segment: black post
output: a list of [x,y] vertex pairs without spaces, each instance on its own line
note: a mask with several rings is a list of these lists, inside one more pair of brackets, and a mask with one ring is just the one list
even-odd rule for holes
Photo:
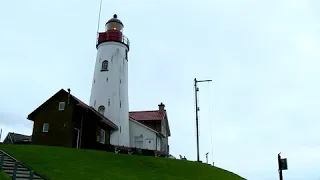
[[195,93],[195,98],[196,114],[196,128],[197,144],[197,159],[198,163],[200,161],[199,150],[199,132],[198,127],[199,129],[198,124],[198,107],[197,94],[198,90],[197,85],[197,81],[195,77],[194,81]]
[[18,165],[18,161],[15,161],[13,172],[12,179],[15,180],[16,180],[17,173]]
[[278,166],[279,170],[278,168],[279,174],[279,179],[282,180],[283,180],[282,170],[282,166],[280,152],[278,155]]
[[34,178],[34,172],[35,171],[31,170],[30,169],[29,180],[33,180]]
[[4,152],[2,151],[0,151],[0,157],[1,155],[0,160],[0,171],[4,170],[3,169],[4,156]]

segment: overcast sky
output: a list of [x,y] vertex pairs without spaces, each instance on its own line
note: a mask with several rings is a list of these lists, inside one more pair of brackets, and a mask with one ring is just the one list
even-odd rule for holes
[[[196,160],[196,143],[193,79],[212,79],[212,83],[199,83],[201,159],[205,162],[205,153],[209,152],[209,162],[215,161],[217,166],[231,171],[251,180],[268,180],[277,179],[277,153],[282,152],[283,157],[287,157],[289,170],[284,172],[285,180],[320,180],[320,112],[319,58],[320,54],[319,17],[320,1],[296,0],[199,0],[195,1],[179,0],[173,1],[166,0],[104,1],[101,13],[100,30],[104,29],[105,22],[116,12],[124,24],[124,32],[131,42],[129,57],[129,90],[130,110],[142,110],[157,109],[160,101],[166,105],[172,134],[170,141],[171,152],[176,158],[180,154],[191,160]],[[27,115],[60,89],[71,88],[71,93],[88,103],[92,81],[96,52],[95,46],[99,4],[99,0],[90,1],[62,0],[49,1],[37,0],[22,1],[13,0],[0,2],[0,126],[3,130],[3,138],[9,131],[28,134],[32,133],[32,122],[26,120]]]

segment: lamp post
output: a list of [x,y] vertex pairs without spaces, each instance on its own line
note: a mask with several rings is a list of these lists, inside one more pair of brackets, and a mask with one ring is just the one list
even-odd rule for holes
[[195,78],[194,77],[194,81],[195,95],[196,115],[196,128],[197,144],[197,161],[200,162],[199,149],[199,129],[198,120],[199,122],[198,113],[199,109],[198,104],[198,99],[197,95],[199,90],[198,85],[198,83],[203,82],[209,82],[213,80],[198,80]]
[[278,155],[278,165],[279,179],[282,180],[283,180],[282,170],[287,170],[288,168],[287,163],[287,159],[285,158],[281,159],[281,151]]
[[208,152],[204,155],[206,155],[206,162],[208,165],[208,156],[209,152]]

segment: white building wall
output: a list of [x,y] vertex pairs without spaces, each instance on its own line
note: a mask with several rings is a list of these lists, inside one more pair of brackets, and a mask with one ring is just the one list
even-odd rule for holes
[[137,147],[135,141],[135,137],[143,137],[140,139],[143,139],[142,149],[146,149],[147,144],[148,140],[153,140],[153,146],[151,150],[160,150],[160,140],[157,136],[155,131],[153,131],[138,123],[132,120],[129,121],[130,127],[130,139],[131,147],[135,147],[140,148],[138,147]]
[[[91,92],[90,101],[89,105],[93,107],[98,111],[99,106],[104,106],[105,108],[104,116],[106,117],[118,126],[120,130],[113,132],[110,136],[110,143],[113,145],[130,146],[129,131],[129,114],[128,91],[128,62],[125,58],[126,52],[128,50],[126,46],[118,42],[103,42],[98,47],[97,54]],[[101,71],[103,60],[108,60],[108,71]],[[119,106],[121,101],[121,107]]]
[[162,134],[167,138],[162,138],[162,146],[161,150],[169,153],[168,150],[169,152],[168,146],[169,142],[168,141],[168,133],[166,127],[167,123],[166,125],[166,119],[163,119],[161,122],[161,130]]

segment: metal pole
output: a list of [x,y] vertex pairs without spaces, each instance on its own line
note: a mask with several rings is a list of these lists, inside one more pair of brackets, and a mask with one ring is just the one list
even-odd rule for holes
[[282,180],[283,180],[282,170],[281,163],[281,157],[279,152],[278,157],[278,164],[279,170],[278,168],[279,174],[279,179]]
[[195,77],[194,79],[195,94],[195,98],[196,114],[196,128],[197,144],[197,161],[200,162],[199,147],[199,125],[198,120],[199,122],[198,113],[199,109],[198,104],[198,99],[197,97],[199,89],[198,90],[197,83],[200,82],[209,82],[213,80],[197,80]]
[[195,77],[194,81],[195,93],[195,97],[196,113],[196,128],[197,144],[197,159],[198,163],[200,161],[199,150],[199,132],[198,127],[199,129],[198,124],[198,104],[197,99],[198,101],[197,96],[198,89],[197,86],[197,81]]

